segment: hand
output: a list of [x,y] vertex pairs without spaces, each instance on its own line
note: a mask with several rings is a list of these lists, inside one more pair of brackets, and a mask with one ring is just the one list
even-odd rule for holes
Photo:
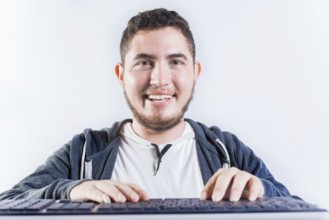
[[209,180],[202,191],[200,199],[204,200],[210,198],[214,201],[219,201],[225,198],[231,201],[237,201],[243,198],[253,201],[264,196],[264,188],[261,180],[257,177],[247,172],[238,169],[234,167],[227,169],[219,169]]
[[148,196],[146,192],[142,190],[139,186],[131,183],[123,183],[118,181],[104,180],[88,180],[76,186],[71,190],[70,195],[70,199],[74,201],[85,201],[89,200],[94,201],[100,203],[110,203],[111,201],[123,203],[127,201],[133,202],[137,202],[141,200],[148,200]]

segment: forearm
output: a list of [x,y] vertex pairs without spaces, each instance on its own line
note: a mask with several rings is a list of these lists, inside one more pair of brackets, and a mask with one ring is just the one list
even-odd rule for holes
[[34,172],[25,178],[17,184],[11,189],[4,192],[0,194],[0,200],[5,199],[31,198],[38,199],[67,199],[70,191],[75,185],[79,183],[76,173],[73,173],[71,169],[72,163],[70,155],[70,145],[65,145],[57,151],[51,156],[47,159],[46,163],[41,166]]
[[80,183],[80,180],[57,179],[51,183],[45,186],[43,186],[34,183],[22,182],[16,185],[15,187],[0,194],[0,200],[7,199],[20,199],[24,198],[29,199],[69,199],[69,193],[73,187]]

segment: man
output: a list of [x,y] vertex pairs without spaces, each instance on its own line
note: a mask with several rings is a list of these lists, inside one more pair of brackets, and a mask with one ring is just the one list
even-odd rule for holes
[[266,196],[290,196],[288,190],[274,179],[261,160],[247,147],[232,134],[222,131],[217,127],[209,127],[189,119],[184,119],[184,115],[192,98],[196,82],[201,72],[201,64],[195,60],[195,47],[193,37],[187,22],[175,12],[164,9],[157,9],[141,13],[131,19],[123,34],[120,46],[121,62],[115,66],[115,73],[123,89],[128,104],[133,114],[132,120],[115,123],[111,128],[95,131],[88,129],[76,136],[48,159],[46,163],[11,189],[1,194],[0,199],[11,198],[50,198],[57,199],[90,200],[98,202],[136,202],[150,198],[169,197],[196,197],[218,201],[225,198],[235,202],[242,198],[252,200]]

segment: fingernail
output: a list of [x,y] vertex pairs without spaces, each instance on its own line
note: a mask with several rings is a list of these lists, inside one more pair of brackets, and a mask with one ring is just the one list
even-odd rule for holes
[[135,193],[131,193],[130,196],[132,200],[137,201],[139,200],[139,196]]
[[139,195],[139,198],[143,198],[143,200],[148,200],[149,198],[148,199],[148,194],[146,192],[142,191]]
[[103,195],[102,198],[103,198],[103,202],[106,203],[111,203],[111,200],[105,195]]
[[233,192],[232,192],[230,197],[230,201],[235,202],[239,200],[238,195],[235,191]]
[[221,197],[221,193],[219,191],[215,191],[212,196],[212,200],[216,202],[220,201]]
[[124,201],[123,197],[119,194],[117,194],[117,201],[119,202],[123,202]]
[[255,201],[257,199],[257,195],[253,194],[250,194],[248,199],[251,201]]
[[202,192],[200,196],[201,201],[202,200],[206,200],[207,198],[207,193],[206,192]]

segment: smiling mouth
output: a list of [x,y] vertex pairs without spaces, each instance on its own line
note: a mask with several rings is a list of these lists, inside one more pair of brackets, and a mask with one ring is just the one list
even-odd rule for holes
[[166,101],[171,99],[175,96],[173,95],[147,95],[146,98],[151,101],[156,102]]

